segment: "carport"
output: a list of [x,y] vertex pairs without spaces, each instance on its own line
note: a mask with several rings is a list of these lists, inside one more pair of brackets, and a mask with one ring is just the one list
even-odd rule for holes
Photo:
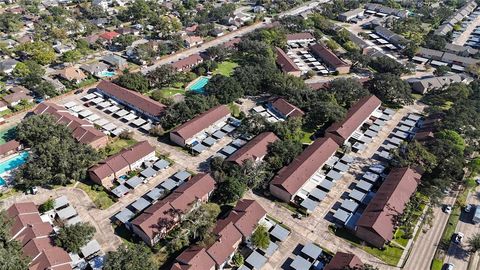
[[78,105],[76,102],[72,101],[66,103],[65,102],[64,107],[68,109],[70,108]]
[[150,202],[149,202],[145,199],[142,197],[141,197],[133,203],[130,205],[138,212],[140,212],[149,206],[150,206]]
[[334,182],[338,180],[342,177],[342,176],[343,175],[338,172],[334,170],[331,170],[327,173],[326,178],[327,178]]
[[375,173],[380,174],[384,172],[386,168],[384,165],[380,164],[372,164],[369,168],[369,170]]
[[165,193],[166,192],[165,189],[156,187],[149,192],[145,195],[153,201],[156,201],[163,197],[163,196]]
[[412,120],[408,119],[401,121],[401,124],[403,124],[410,127],[414,127],[416,126],[416,122]]
[[113,194],[119,198],[123,196],[127,193],[128,193],[130,189],[125,186],[123,183],[112,190],[111,191]]
[[177,187],[177,181],[176,183],[173,179],[169,178],[167,179],[163,182],[162,181],[161,187],[162,187],[166,190],[171,191]]
[[109,101],[105,101],[100,103],[96,106],[103,109],[104,108],[110,107],[112,105]]
[[95,114],[92,114],[85,119],[91,122],[94,122],[99,119],[101,118],[99,116]]
[[187,180],[191,175],[190,173],[184,170],[182,171],[180,171],[176,173],[173,177],[177,179],[182,182]]
[[265,254],[268,257],[272,256],[278,249],[279,247],[277,244],[271,241],[270,240],[268,247],[265,249],[261,249]]
[[352,148],[358,151],[361,151],[365,149],[365,145],[359,142],[355,142],[352,146]]
[[294,260],[291,264],[290,267],[293,269],[297,270],[301,270],[310,269],[310,268],[312,265],[312,263],[307,260],[299,255],[296,255],[295,259]]
[[140,185],[141,183],[142,185],[143,179],[141,179],[141,178],[137,176],[133,176],[133,177],[129,179],[124,183],[134,189]]
[[378,133],[375,131],[368,129],[370,130],[368,130],[363,134],[366,136],[372,138],[376,137]]
[[129,112],[125,110],[122,109],[122,110],[115,112],[114,115],[119,117],[119,118],[123,117],[128,114],[129,114]]
[[136,128],[137,127],[141,126],[147,122],[147,121],[141,118],[139,118],[135,120],[132,122],[132,126],[133,124]]
[[340,207],[341,208],[351,213],[354,213],[358,208],[359,206],[360,205],[352,200],[348,200],[348,199],[343,201]]
[[201,153],[206,150],[206,148],[203,144],[197,143],[196,145],[191,148],[194,152],[199,153]]
[[151,130],[152,126],[151,123],[147,122],[149,123],[147,123],[139,128],[141,128],[141,129],[147,132]]
[[83,100],[90,100],[96,98],[94,97],[98,97],[94,94],[92,93],[88,94],[87,94],[82,97]]
[[167,168],[170,164],[167,160],[161,159],[157,161],[153,164],[153,167],[157,169],[158,170],[162,170]]
[[349,167],[350,166],[341,162],[337,162],[334,166],[333,169],[334,169],[342,173],[348,171]]
[[84,258],[88,258],[100,252],[101,248],[99,243],[94,239],[93,239],[90,241],[84,246],[80,248],[81,254],[82,254]]
[[77,213],[75,209],[71,206],[69,206],[60,210],[56,211],[57,216],[62,220],[66,220],[77,215]]
[[358,202],[362,203],[366,196],[366,193],[363,192],[359,190],[355,189],[349,193],[349,198],[353,199]]
[[234,142],[233,140],[231,144],[238,148],[239,148],[246,144],[248,142],[244,140],[243,140],[239,138],[237,139],[234,140]]
[[226,136],[226,133],[223,132],[219,130],[215,132],[212,134],[212,138],[213,137],[217,139],[220,139]]
[[401,124],[398,128],[397,126],[397,129],[404,132],[408,132],[412,130],[412,127],[407,126],[402,124],[402,126]]
[[382,128],[383,127],[373,124],[375,125],[371,125],[369,128],[369,130],[376,131],[374,132],[379,132]]
[[111,134],[115,135],[113,136],[118,136],[125,130],[122,128],[118,128],[114,129],[112,132],[111,130]]
[[117,127],[116,125],[112,123],[109,123],[101,127],[107,131],[112,131],[116,129]]
[[322,188],[328,192],[329,192],[334,185],[335,184],[331,181],[327,180],[324,180],[318,185]]
[[353,157],[349,155],[345,154],[345,156],[344,154],[340,160],[342,162],[346,164],[349,164],[353,162],[354,161],[354,157]]
[[67,197],[64,195],[59,197],[54,200],[54,209],[56,210],[58,209],[69,205],[69,201]]
[[398,130],[396,132],[392,133],[392,135],[399,138],[404,140],[408,138],[408,134],[405,132]]
[[351,214],[342,209],[337,209],[333,217],[339,221],[344,225],[348,220],[351,215]]
[[69,109],[73,112],[78,113],[86,108],[82,107],[84,106],[79,105],[77,106],[75,106]]
[[123,119],[128,122],[129,122],[137,118],[137,116],[133,114],[130,113],[121,118]]
[[95,124],[99,126],[103,126],[109,123],[109,121],[103,118],[98,119],[96,122],[95,120]]
[[101,103],[105,101],[102,97],[99,97],[95,98],[92,100],[90,102],[96,105]]
[[320,255],[322,254],[323,250],[319,247],[316,245],[312,243],[307,243],[301,250],[301,252],[308,257],[314,260],[317,260]]
[[114,105],[111,106],[106,108],[105,111],[107,111],[113,113],[114,113],[120,110],[120,108],[118,106]]
[[115,218],[119,221],[124,224],[128,222],[133,218],[135,214],[130,210],[126,208],[124,209],[115,215]]
[[363,175],[363,179],[364,179],[371,183],[377,183],[375,182],[379,179],[379,175],[373,172],[368,171]]
[[237,149],[231,146],[228,145],[224,147],[224,149],[223,147],[221,151],[227,155],[230,155],[234,153]]
[[386,122],[380,119],[376,119],[373,123],[375,125],[382,127],[386,124]]
[[386,150],[389,151],[392,149],[395,149],[399,147],[393,144],[389,143],[388,142],[387,140],[387,144],[381,146]]
[[258,270],[259,270],[264,266],[268,259],[256,251],[254,251],[246,258],[245,262],[253,267],[253,269]]
[[318,202],[311,199],[307,197],[301,202],[300,206],[307,210],[309,213],[313,212],[318,204]]
[[71,218],[66,221],[66,225],[69,226],[77,224],[83,222],[83,221],[80,216],[76,216]]
[[234,129],[235,131],[235,127],[231,125],[228,124],[224,126],[220,129],[223,131],[227,133],[229,133],[233,131]]
[[366,191],[366,192],[370,191],[373,185],[370,183],[364,180],[360,180],[356,185],[356,188],[360,190]]
[[388,139],[391,144],[398,146],[400,146],[400,144],[404,141],[396,137],[393,137]]
[[319,201],[322,201],[326,196],[326,192],[323,191],[317,188],[315,188],[309,193],[309,197],[310,196],[314,198]]
[[213,146],[216,142],[217,140],[212,137],[208,137],[206,138],[201,142],[204,144],[209,147]]
[[290,231],[278,224],[276,224],[270,232],[270,236],[282,242],[286,240],[290,233]]
[[149,167],[147,168],[141,172],[140,171],[140,175],[147,179],[156,175],[157,173],[157,171],[151,167]]
[[392,159],[391,155],[388,151],[384,150],[383,150],[378,153],[380,157],[381,157],[387,160],[391,160]]

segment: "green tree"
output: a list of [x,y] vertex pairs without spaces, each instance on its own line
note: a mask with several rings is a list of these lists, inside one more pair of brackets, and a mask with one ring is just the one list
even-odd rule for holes
[[480,233],[474,233],[467,241],[468,245],[472,253],[474,253],[479,250],[480,250]]
[[443,76],[447,74],[447,73],[451,71],[450,67],[446,66],[441,66],[437,67],[433,73],[436,76]]
[[22,26],[22,21],[20,15],[11,13],[9,12],[3,12],[0,16],[0,32],[3,32],[8,34],[18,32]]
[[143,244],[136,244],[128,247],[124,245],[120,246],[116,251],[111,251],[107,253],[105,260],[104,269],[107,270],[155,270],[159,268],[154,261],[151,250]]
[[427,172],[431,172],[435,168],[437,164],[436,156],[429,152],[428,149],[421,144],[417,141],[412,141],[407,144],[392,151],[392,165],[396,167],[404,167],[409,166],[414,167],[418,167],[422,170]]
[[76,49],[65,52],[62,56],[62,60],[65,62],[70,63],[75,63],[79,61],[82,57],[82,53],[78,50]]
[[162,65],[147,74],[147,78],[149,82],[151,87],[156,87],[160,88],[168,86],[173,84],[178,81],[179,77],[179,75],[175,68],[170,65]]
[[22,51],[27,53],[31,58],[33,60],[42,65],[46,65],[50,64],[56,59],[56,55],[52,45],[49,44],[43,41],[35,41],[31,43],[26,43],[22,44],[17,47],[17,51],[21,52]]
[[389,73],[397,75],[400,75],[407,72],[407,70],[404,65],[398,62],[397,61],[386,56],[380,56],[382,57],[373,58],[370,62],[370,66],[378,72],[381,73]]
[[370,92],[375,95],[384,102],[395,105],[402,105],[411,104],[413,101],[413,97],[411,93],[411,88],[409,84],[401,79],[398,75],[387,73],[383,74],[378,74],[369,82],[370,88]]
[[335,98],[339,105],[349,108],[353,103],[357,101],[361,98],[368,95],[369,93],[357,79],[351,78],[339,78],[331,81],[329,87],[329,91],[332,92]]
[[53,209],[54,207],[54,200],[50,198],[42,204],[40,205],[39,210],[42,213],[44,213],[48,211]]
[[55,238],[55,244],[65,249],[66,251],[78,253],[80,250],[80,248],[87,244],[92,238],[95,233],[95,228],[87,223],[78,223],[76,224],[62,227]]
[[244,259],[243,255],[238,252],[236,252],[233,257],[232,260],[233,264],[238,267],[239,267],[244,264]]
[[245,183],[234,178],[227,178],[224,182],[218,183],[217,188],[214,195],[215,200],[221,204],[226,204],[235,202],[242,198],[247,188]]
[[273,171],[277,171],[286,165],[292,162],[302,151],[302,145],[299,141],[283,140],[278,140],[268,146],[268,154],[267,161]]
[[225,104],[230,103],[243,96],[244,92],[241,86],[234,78],[221,75],[214,75],[209,81],[205,87],[205,92],[207,95],[211,95],[215,96],[220,103]]
[[258,225],[251,237],[252,244],[257,248],[264,249],[268,248],[270,241],[270,239],[268,231],[266,227],[262,225]]
[[320,102],[316,104],[319,104],[307,113],[305,121],[305,125],[308,127],[316,128],[332,122],[335,122],[341,120],[345,117],[346,113],[346,109],[341,106],[334,101],[326,102]]
[[138,92],[143,93],[147,92],[149,89],[149,82],[145,77],[144,75],[139,72],[131,73],[127,72],[129,73],[125,73],[115,80],[115,84],[116,83],[124,87]]
[[117,37],[113,40],[114,44],[115,44],[119,45],[121,49],[124,49],[132,45],[132,43],[138,39],[138,37],[131,34],[126,34],[128,35],[121,35]]

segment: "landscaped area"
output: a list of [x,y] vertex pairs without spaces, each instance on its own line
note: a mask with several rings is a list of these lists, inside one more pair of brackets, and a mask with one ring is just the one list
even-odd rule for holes
[[106,157],[109,156],[113,155],[124,149],[137,143],[137,141],[133,139],[122,139],[118,137],[114,138],[114,140],[113,138],[105,148],[101,150],[101,154]]
[[103,210],[108,208],[114,204],[114,201],[104,189],[103,187],[96,185],[91,185],[80,182],[79,182],[77,186],[77,188],[79,188],[86,192],[87,194],[94,203],[98,208]]
[[219,74],[226,76],[230,76],[232,75],[234,70],[238,65],[236,62],[228,61],[224,61],[218,64],[218,68],[213,72],[214,75]]

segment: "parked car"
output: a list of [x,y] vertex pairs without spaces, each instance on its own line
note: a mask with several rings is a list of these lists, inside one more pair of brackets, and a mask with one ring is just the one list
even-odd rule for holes
[[444,265],[443,269],[446,270],[454,270],[455,267],[454,264],[450,263],[448,263]]
[[450,214],[452,209],[451,205],[445,205],[443,211],[448,214]]
[[464,237],[464,234],[460,232],[459,232],[455,234],[453,239],[454,243],[458,244],[462,244],[461,243]]
[[471,211],[472,207],[472,205],[471,204],[467,204],[464,209],[465,212],[468,213]]
[[77,90],[73,93],[75,94],[79,94],[83,93],[83,89],[78,89],[80,90]]
[[477,178],[476,181],[477,185],[480,185],[480,178]]

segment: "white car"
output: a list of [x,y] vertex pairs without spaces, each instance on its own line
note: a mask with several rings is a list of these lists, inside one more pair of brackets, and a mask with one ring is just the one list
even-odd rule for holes
[[462,244],[461,243],[464,237],[464,234],[460,232],[459,232],[455,234],[454,238],[454,242],[458,244]]
[[472,207],[472,205],[471,204],[467,204],[464,209],[465,212],[468,213],[471,211]]
[[448,270],[454,270],[455,267],[454,264],[450,263],[447,264],[446,263],[443,269]]
[[446,205],[444,208],[444,212],[448,214],[450,214],[452,209],[451,205]]

